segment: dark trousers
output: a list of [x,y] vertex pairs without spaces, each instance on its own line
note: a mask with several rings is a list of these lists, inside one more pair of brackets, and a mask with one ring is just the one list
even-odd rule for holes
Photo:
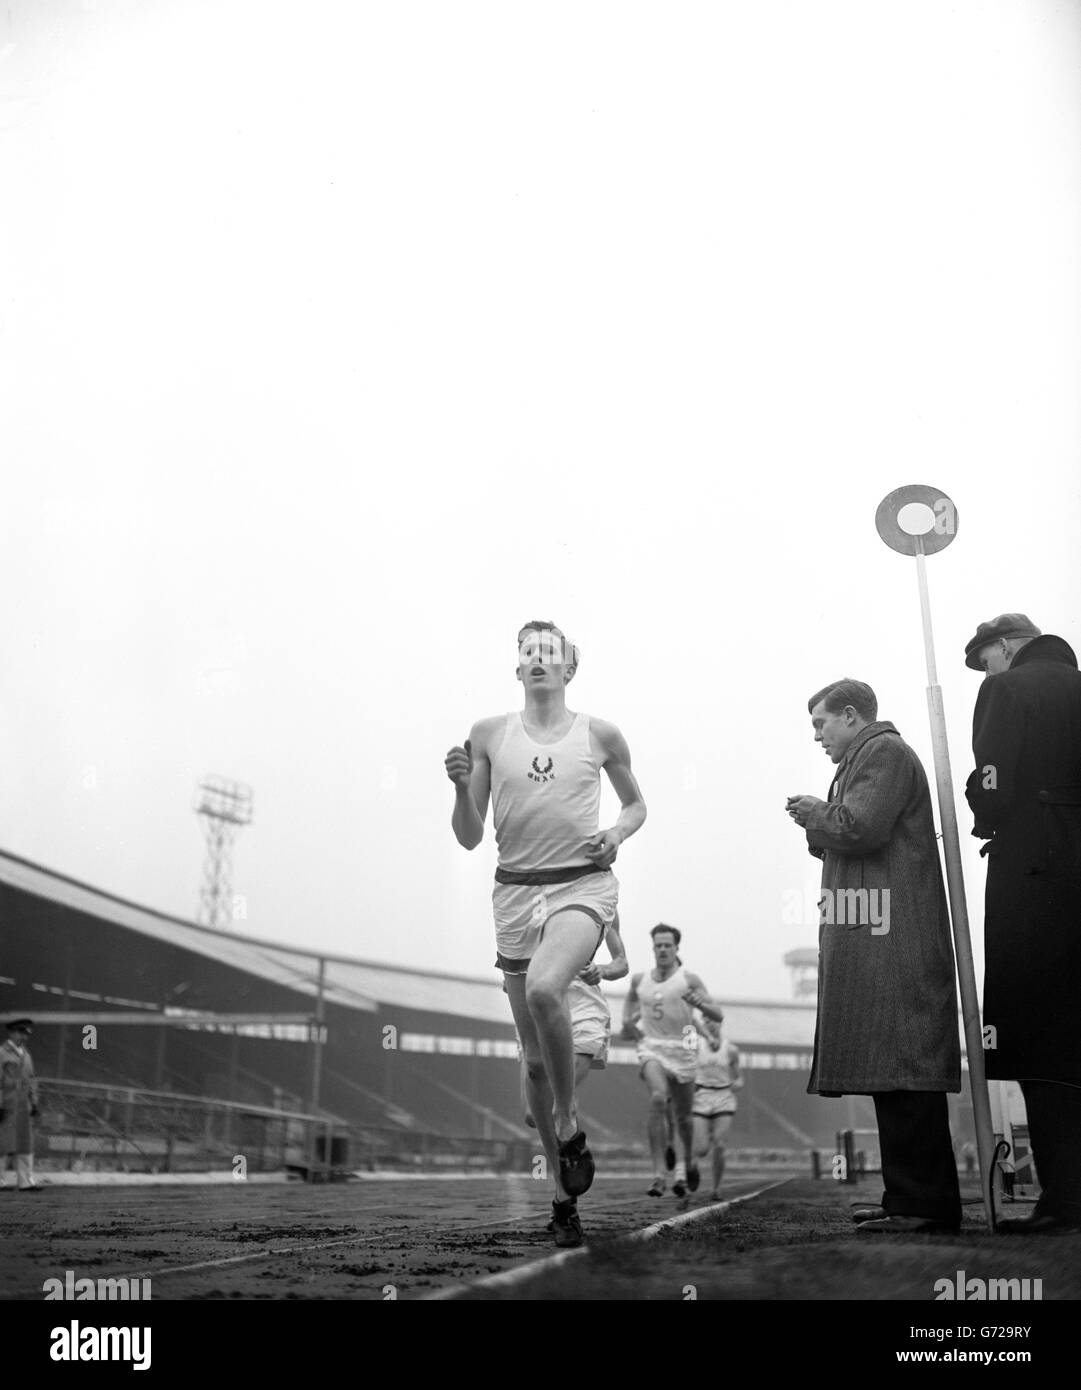
[[882,1205],[887,1215],[924,1217],[949,1225],[960,1225],[961,1203],[957,1169],[950,1135],[946,1094],[941,1092],[894,1091],[874,1094],[884,1185]]
[[1025,1100],[1030,1142],[1041,1190],[1037,1210],[1039,1214],[1057,1215],[1081,1222],[1081,1087],[1052,1082],[1022,1080],[1020,1084]]

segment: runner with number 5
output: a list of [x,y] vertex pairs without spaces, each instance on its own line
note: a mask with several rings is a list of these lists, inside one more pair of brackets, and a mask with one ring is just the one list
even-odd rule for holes
[[666,1187],[665,1149],[668,1143],[666,1113],[670,1098],[682,1154],[675,1164],[673,1191],[679,1199],[699,1188],[700,1174],[694,1159],[692,1109],[699,1052],[699,1034],[694,1015],[696,1009],[706,1018],[720,1023],[724,1015],[698,976],[682,967],[678,954],[681,931],[662,923],[651,929],[655,962],[652,972],[633,974],[624,1009],[624,1037],[637,1037],[640,1074],[650,1094],[648,1134],[654,1177],[648,1195],[662,1197]]

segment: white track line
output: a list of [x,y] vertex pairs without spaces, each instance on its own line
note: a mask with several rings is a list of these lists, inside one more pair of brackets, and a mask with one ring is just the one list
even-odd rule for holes
[[[266,1247],[233,1257],[226,1257],[178,1266],[160,1267],[139,1272],[131,1277],[157,1277],[166,1275],[221,1267],[297,1253],[333,1248],[337,1246],[380,1239],[381,1233],[369,1233],[363,1235],[357,1234],[325,1241],[279,1248]],[[532,1218],[539,1219],[547,1213],[547,1207],[542,1207],[535,1212],[521,1213],[484,1224],[491,1226],[523,1222]],[[376,1211],[401,1211],[397,1204],[388,1204],[377,1208],[369,1208],[360,1214],[366,1216]],[[640,1198],[612,1200],[608,1205],[622,1205],[639,1202]],[[437,1233],[453,1233],[458,1230],[457,1226],[434,1228]]]
[[[531,1182],[537,1180],[525,1173],[488,1170],[465,1172],[400,1172],[388,1170],[381,1172],[370,1172],[358,1171],[350,1174],[350,1180],[359,1180],[365,1182],[378,1182],[429,1181],[433,1182],[456,1181],[502,1181],[510,1183]],[[650,1177],[649,1169],[637,1169],[614,1171],[606,1169],[604,1173],[605,1180],[637,1180]]]
[[[542,1271],[546,1272],[562,1265],[574,1258],[589,1255],[589,1245],[584,1245],[574,1249],[561,1251],[556,1254],[457,1286],[452,1286],[424,1296],[421,1301],[442,1301],[453,1300],[469,1290],[481,1288],[512,1288]],[[768,1184],[751,1192],[689,1211],[616,1239],[630,1242],[649,1240],[661,1233],[697,1219],[708,1213],[720,1213],[739,1203],[748,1201],[791,1180],[786,1178]]]
[[[266,1247],[233,1257],[225,1257],[179,1266],[170,1266],[147,1269],[131,1277],[143,1277],[156,1278],[164,1275],[225,1266],[297,1253],[330,1248],[341,1245],[378,1239],[380,1233],[369,1233],[362,1235],[358,1234],[324,1241],[285,1247],[279,1249]],[[368,1209],[361,1215],[367,1215],[375,1211],[400,1211],[399,1207],[395,1204]]]
[[146,1277],[154,1279],[164,1275],[228,1266],[260,1259],[267,1259],[311,1251],[325,1249],[344,1244],[355,1244],[370,1237],[354,1236],[327,1241],[278,1249],[266,1248],[243,1255],[222,1258],[179,1266],[147,1269],[132,1277]]
[[642,1241],[650,1239],[667,1230],[675,1228],[699,1217],[708,1211],[722,1212],[737,1204],[751,1199],[781,1185],[790,1179],[783,1179],[768,1184],[752,1192],[704,1207],[685,1212],[647,1227],[626,1237],[627,1241]]

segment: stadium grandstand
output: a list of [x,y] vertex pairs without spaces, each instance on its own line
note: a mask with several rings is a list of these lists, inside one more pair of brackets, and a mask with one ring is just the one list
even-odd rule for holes
[[[527,1164],[538,1144],[521,1117],[515,1035],[499,975],[477,979],[359,960],[212,929],[131,902],[0,851],[1,1016],[29,1015],[35,1022],[32,1050],[44,1100],[36,1147],[41,1168],[173,1172],[204,1170],[242,1158],[251,1171],[293,1169],[313,1177],[366,1168],[507,1167]],[[834,1154],[842,1129],[863,1133],[874,1147],[874,1111],[867,1098],[822,1099],[805,1094],[815,1025],[815,1003],[724,1000],[726,1034],[741,1050],[745,1080],[729,1152],[810,1164],[810,1153]],[[582,1093],[581,1119],[600,1151],[643,1161],[646,1107],[633,1048],[618,1039],[623,994],[610,991],[614,1043],[606,1069],[592,1073]],[[971,1108],[966,1096],[950,1098],[958,1145],[972,1136]]]

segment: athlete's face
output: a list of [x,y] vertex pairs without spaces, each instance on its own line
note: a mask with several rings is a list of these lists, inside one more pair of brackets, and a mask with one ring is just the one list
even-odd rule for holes
[[669,933],[659,933],[653,940],[653,950],[657,966],[663,969],[668,969],[674,964],[677,953],[677,947],[673,936]]
[[561,636],[549,630],[530,630],[523,633],[519,646],[517,677],[525,687],[540,690],[557,690],[565,685],[574,671],[565,664],[565,643]]

